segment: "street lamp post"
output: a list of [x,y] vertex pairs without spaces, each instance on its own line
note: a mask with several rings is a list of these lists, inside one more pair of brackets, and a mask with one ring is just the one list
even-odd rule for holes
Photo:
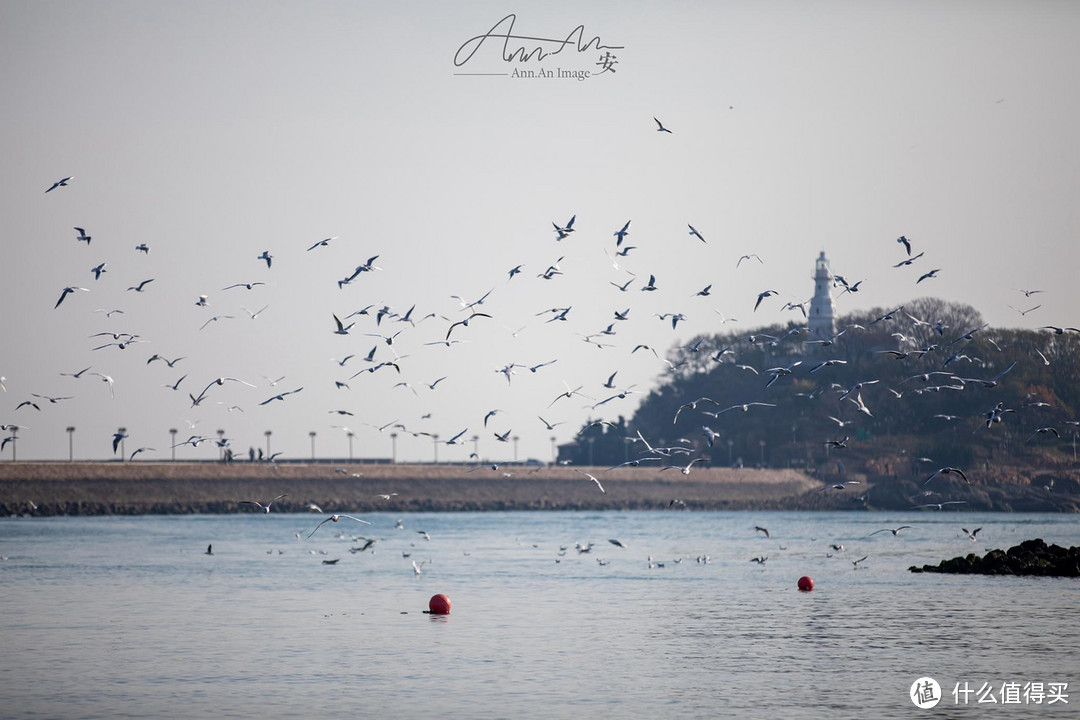
[[433,441],[433,445],[434,463],[437,464],[438,462],[438,452],[439,436],[437,433],[432,435]]
[[396,447],[398,434],[394,431],[390,436],[392,443],[392,454],[391,463],[396,465]]
[[69,436],[69,462],[73,462],[73,434],[76,428],[73,426],[68,426],[66,430]]
[[316,431],[310,431],[309,434],[311,445],[311,459],[313,463],[315,460],[315,443]]
[[588,445],[588,465],[591,467],[593,464],[593,450],[595,438],[591,437],[587,439]]
[[347,435],[349,446],[349,462],[352,463],[353,461],[353,444],[354,434],[351,430],[346,433]]
[[12,462],[15,462],[17,459],[16,449],[17,439],[17,432],[19,429],[19,427],[14,425],[10,427],[11,431],[10,440],[12,448]]
[[733,447],[734,441],[730,439],[727,442],[729,453],[729,467],[733,467]]
[[478,447],[479,435],[474,435],[470,438],[473,444],[473,455],[476,459],[478,463],[480,459],[478,452]]
[[514,446],[514,462],[517,463],[519,458],[518,455],[518,446],[519,436],[514,435],[512,439]]
[[764,439],[759,441],[761,452],[761,465],[763,469],[765,466],[765,447],[766,443]]
[[271,446],[270,444],[272,431],[267,429],[264,433],[266,440],[266,457],[268,461],[271,454]]
[[226,445],[224,436],[226,431],[223,429],[218,429],[216,432],[219,438],[218,442],[219,454],[219,460],[224,460],[225,455],[224,451]]
[[120,444],[121,460],[122,462],[126,460],[126,454],[125,441],[127,433],[126,431],[126,427],[119,427],[118,431],[120,435]]
[[176,438],[178,431],[176,428],[170,428],[169,432],[171,436],[170,448],[171,452],[171,461],[175,463],[176,457]]
[[557,453],[557,439],[555,436],[551,436],[550,440],[551,444],[552,454],[552,462],[553,464],[557,463],[558,458]]

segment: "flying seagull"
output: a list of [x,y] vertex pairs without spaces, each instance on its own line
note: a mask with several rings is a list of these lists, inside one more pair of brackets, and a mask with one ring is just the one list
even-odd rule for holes
[[561,227],[553,222],[552,224],[558,236],[556,240],[561,240],[566,238],[574,231],[573,226],[576,219],[576,214],[570,219],[565,226]]
[[310,534],[304,539],[308,539],[323,525],[328,522],[337,522],[344,517],[365,524],[371,524],[370,522],[345,514],[334,514],[320,522]]
[[276,497],[265,505],[261,504],[260,502],[248,500],[240,501],[240,504],[253,504],[257,506],[262,510],[264,514],[268,514],[270,512],[272,504],[280,500],[288,495],[287,492]]
[[754,311],[757,310],[763,300],[768,297],[779,294],[776,291],[772,290],[767,290],[758,294],[756,304],[755,302]]
[[337,328],[333,333],[341,335],[346,335],[356,322],[352,323],[345,327],[342,322],[335,314],[331,314],[334,320]]
[[581,470],[575,469],[575,472],[585,476],[595,483],[598,488],[600,492],[606,494],[606,491],[603,487],[599,480],[594,476],[587,472]]
[[306,250],[309,252],[319,247],[326,247],[333,240],[337,239],[338,236],[334,236],[332,237],[326,238],[315,243]]
[[69,176],[53,183],[51,187],[46,190],[45,193],[51,192],[53,190],[59,187],[66,187],[69,181],[73,179],[73,176]]
[[971,484],[967,477],[961,469],[949,466],[938,469],[923,482],[923,485],[927,484],[935,477],[939,475],[956,474],[960,476],[966,483]]
[[263,402],[259,403],[260,406],[266,405],[276,400],[284,400],[285,396],[297,393],[301,391],[304,387],[301,387],[291,391],[287,391],[271,397]]
[[913,526],[902,525],[895,528],[886,528],[880,529],[871,533],[867,537],[875,535],[882,532],[891,532],[893,536],[898,535],[901,530],[910,528]]
[[87,288],[76,287],[72,286],[69,286],[64,288],[60,297],[54,306],[54,309],[58,308],[61,303],[63,302],[67,295],[76,291],[85,291],[89,292],[90,290]]
[[672,131],[663,126],[663,124],[654,116],[654,120],[658,126],[657,131],[662,132],[672,133]]

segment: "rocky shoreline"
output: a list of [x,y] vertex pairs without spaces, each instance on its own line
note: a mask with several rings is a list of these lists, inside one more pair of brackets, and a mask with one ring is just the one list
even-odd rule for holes
[[976,574],[1030,576],[1080,577],[1080,547],[1063,548],[1057,545],[1048,545],[1041,539],[1037,538],[1023,542],[1005,551],[994,549],[981,558],[973,553],[943,561],[937,565],[911,566],[909,570],[916,573],[929,572],[955,574]]

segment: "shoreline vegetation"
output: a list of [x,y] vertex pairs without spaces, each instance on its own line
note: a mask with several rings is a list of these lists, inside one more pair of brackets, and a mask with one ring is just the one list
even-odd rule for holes
[[[492,511],[528,510],[912,510],[917,505],[949,501],[956,503],[923,511],[959,511],[1077,512],[1080,508],[1080,471],[1057,471],[1051,476],[1032,470],[998,470],[993,477],[974,485],[951,479],[939,484],[934,496],[919,496],[925,490],[919,482],[888,475],[817,476],[795,469],[694,467],[689,474],[652,467],[588,467],[518,464],[489,465],[322,462],[315,463],[181,462],[17,462],[0,463],[0,517],[22,516],[178,514],[262,512],[257,506],[242,502],[252,500],[265,503],[284,492],[288,495],[273,506],[280,512],[308,512],[312,504],[327,512]],[[585,473],[593,475],[605,489],[604,493]]]

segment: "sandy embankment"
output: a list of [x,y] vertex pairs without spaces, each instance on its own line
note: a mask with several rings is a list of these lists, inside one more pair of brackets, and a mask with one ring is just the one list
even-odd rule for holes
[[[662,473],[656,468],[630,467],[609,471],[603,468],[502,466],[497,469],[452,465],[327,464],[175,463],[144,462],[0,463],[0,516],[30,513],[40,515],[229,513],[257,511],[256,506],[239,504],[243,500],[267,501],[285,492],[289,496],[277,504],[282,511],[306,511],[309,502],[329,511],[415,511],[585,509],[663,509],[673,504],[696,509],[791,508],[808,492],[821,487],[821,483],[797,471],[714,468],[694,468],[688,476],[672,469]],[[605,493],[577,470],[592,473],[604,485]]]

